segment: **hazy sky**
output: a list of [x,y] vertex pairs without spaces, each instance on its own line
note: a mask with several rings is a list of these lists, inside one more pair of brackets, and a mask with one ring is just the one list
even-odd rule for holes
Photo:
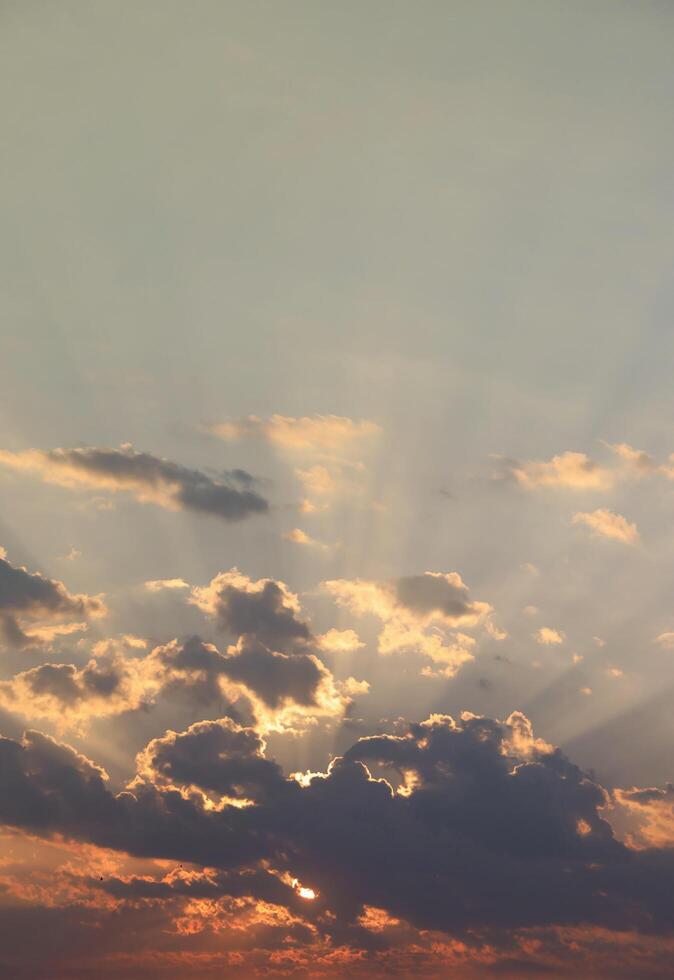
[[[229,975],[386,976],[578,975],[578,955],[588,977],[666,977],[674,947],[664,896],[674,888],[672,767],[674,674],[673,195],[674,5],[660,0],[524,0],[309,2],[6,0],[0,3],[0,727],[7,756],[0,847],[0,975],[52,980]],[[586,877],[594,865],[606,867],[606,909]],[[513,794],[494,773],[505,761],[522,781]],[[396,845],[397,877],[376,845],[383,835]],[[45,954],[26,950],[25,936],[46,929]],[[135,778],[137,812],[116,796]],[[18,747],[24,729],[37,729],[92,761],[33,734]],[[298,829],[304,822],[324,834],[307,845]],[[532,900],[511,893],[513,878],[525,882]],[[294,771],[326,773],[329,777],[288,781]],[[572,863],[573,886],[550,864]],[[557,899],[539,915],[537,892]],[[364,782],[363,767],[392,784]],[[359,867],[357,886],[341,869]]]

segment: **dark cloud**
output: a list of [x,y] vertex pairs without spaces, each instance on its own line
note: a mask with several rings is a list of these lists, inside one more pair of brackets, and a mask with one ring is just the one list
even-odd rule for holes
[[204,699],[212,702],[222,697],[220,678],[245,687],[249,693],[269,709],[274,710],[289,705],[327,710],[343,708],[344,700],[337,695],[331,673],[315,655],[308,653],[283,653],[271,650],[251,634],[246,634],[224,655],[211,644],[203,642],[199,637],[192,637],[183,644],[175,642],[154,650],[152,656],[160,660],[166,673],[165,683],[177,690],[182,685],[199,685]]
[[473,608],[468,589],[458,576],[454,577],[428,573],[398,578],[394,581],[397,602],[415,614],[426,616],[434,612],[450,619],[456,619],[471,613]]
[[251,637],[245,636],[240,640],[235,652],[223,658],[220,671],[234,681],[243,684],[257,694],[269,708],[278,708],[285,700],[307,706],[316,704],[320,685],[330,674],[318,658],[310,654],[286,654],[273,651]]
[[7,558],[5,552],[0,548],[0,627],[6,643],[17,646],[39,641],[39,636],[32,637],[22,625],[22,619],[61,619],[68,616],[90,617],[104,615],[106,609],[101,597],[82,594],[71,594],[62,582],[47,577],[38,572],[32,573],[23,567],[13,565]]
[[195,635],[181,643],[176,640],[139,655],[126,656],[114,642],[94,646],[94,655],[84,667],[61,663],[46,663],[19,673],[0,684],[0,706],[30,719],[46,718],[60,727],[85,728],[94,720],[141,709],[145,710],[162,699],[216,709],[218,714],[240,718],[242,712],[233,708],[234,701],[242,701],[243,713],[262,724],[280,723],[280,713],[289,711],[288,724],[293,721],[293,714],[341,714],[348,703],[348,696],[338,690],[332,674],[314,654],[307,652],[287,654],[271,650],[248,633],[224,653]]
[[663,802],[671,798],[674,803],[674,785],[669,783],[662,787],[651,787],[642,789],[622,790],[622,798],[636,804],[644,805],[656,802]]
[[198,801],[173,790],[159,791],[150,783],[140,783],[130,792],[115,795],[109,790],[105,772],[73,749],[39,732],[29,730],[21,743],[0,737],[0,822],[47,835],[56,833],[141,856],[162,856],[219,867],[235,867],[257,859],[265,848],[253,838],[241,821],[243,811],[230,807],[221,812],[210,812]]
[[69,486],[82,486],[114,491],[127,490],[141,500],[149,500],[169,508],[182,508],[219,517],[228,521],[239,521],[251,515],[268,512],[269,506],[267,500],[251,488],[254,481],[251,475],[239,469],[224,472],[217,481],[203,472],[134,449],[126,443],[117,449],[93,448],[56,449],[51,451],[31,450],[19,453],[0,452],[0,462],[15,469],[40,471],[47,481]]
[[[616,840],[601,811],[608,799],[603,789],[559,751],[533,739],[526,719],[517,714],[504,723],[467,715],[459,724],[438,715],[398,736],[375,736],[359,740],[323,774],[284,780],[272,762],[265,766],[259,737],[228,722],[194,727],[180,736],[171,733],[148,746],[145,770],[127,793],[112,795],[101,770],[76,752],[36,732],[28,732],[23,743],[0,741],[0,820],[41,834],[58,833],[136,854],[198,863],[229,873],[260,865],[296,876],[319,894],[315,905],[334,916],[334,930],[355,922],[365,907],[376,907],[419,928],[455,934],[476,928],[508,929],[581,924],[610,929],[640,928],[663,934],[673,930],[674,851],[635,851]],[[206,807],[194,786],[255,801],[249,806]],[[367,765],[388,768],[402,778],[402,792],[394,792],[388,782],[371,777]]]
[[243,728],[227,717],[216,721],[196,723],[183,733],[168,732],[165,736],[151,741],[139,757],[139,771],[158,785],[192,786],[230,798],[260,800],[272,794],[282,792],[287,785],[280,767],[274,762],[263,757],[264,744],[260,736],[251,728]]
[[296,596],[288,590],[284,583],[271,579],[251,580],[236,569],[218,574],[206,587],[198,587],[193,590],[193,602],[200,608],[214,617],[221,628],[237,636],[246,635],[254,636],[273,650],[288,651],[307,644],[314,639],[307,623],[300,618],[300,607]]
[[277,876],[263,869],[240,872],[222,872],[212,871],[207,874],[172,875],[168,880],[153,880],[146,877],[132,877],[124,879],[113,876],[100,879],[90,878],[88,884],[117,898],[132,899],[170,899],[175,897],[200,898],[217,898],[226,896],[257,899],[275,904],[301,908],[296,891]]

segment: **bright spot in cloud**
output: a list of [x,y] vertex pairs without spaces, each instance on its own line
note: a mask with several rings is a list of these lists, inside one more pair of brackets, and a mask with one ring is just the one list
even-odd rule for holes
[[293,879],[293,886],[300,898],[307,900],[313,900],[317,897],[317,893],[311,888],[301,885],[297,879]]

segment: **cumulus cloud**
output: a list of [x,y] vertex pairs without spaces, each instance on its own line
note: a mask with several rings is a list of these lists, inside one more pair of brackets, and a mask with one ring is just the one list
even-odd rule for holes
[[365,645],[359,638],[357,633],[352,629],[340,630],[333,628],[317,638],[318,645],[321,650],[332,653],[339,653],[355,651],[364,647]]
[[342,605],[360,615],[371,613],[385,621],[397,616],[411,623],[425,625],[436,622],[452,627],[474,626],[492,612],[492,608],[488,603],[471,600],[467,587],[458,573],[425,572],[420,575],[407,576],[385,582],[358,579],[354,580],[327,580],[322,586]]
[[127,491],[140,501],[149,501],[171,510],[185,509],[218,517],[228,521],[239,521],[251,515],[268,512],[268,501],[252,489],[254,479],[243,470],[230,470],[217,480],[200,471],[136,450],[129,444],[124,444],[117,449],[97,448],[56,449],[49,451],[32,449],[21,452],[0,451],[0,464],[19,471],[34,471],[40,473],[45,481],[72,488],[102,489],[111,492]]
[[499,476],[514,479],[520,486],[530,490],[542,487],[578,490],[608,490],[614,484],[614,473],[609,469],[599,465],[582,452],[566,451],[547,460],[538,461],[534,460],[521,462],[503,457],[496,457],[500,464]]
[[276,763],[264,757],[265,743],[259,734],[250,728],[244,728],[228,718],[215,721],[198,722],[182,733],[169,731],[163,737],[152,740],[137,757],[137,772],[140,777],[162,787],[197,789],[213,793],[230,801],[260,801],[282,791],[287,784],[280,768]]
[[348,704],[348,697],[339,690],[331,672],[315,654],[306,650],[285,653],[271,648],[253,633],[244,631],[236,643],[222,653],[214,645],[193,637],[184,643],[174,641],[152,651],[151,658],[161,664],[164,688],[180,693],[192,691],[202,702],[214,704],[223,698],[232,703],[244,696],[250,704],[258,728],[263,731],[301,727],[303,721],[318,717],[342,716]]
[[[117,895],[168,897],[172,888],[242,893],[242,876],[250,875],[250,888],[273,886],[264,876],[271,873],[294,891],[275,890],[274,900],[296,910],[298,880],[314,897],[311,922],[328,940],[338,943],[346,930],[363,929],[376,909],[374,935],[394,920],[449,936],[473,930],[592,926],[622,931],[645,921],[653,934],[672,932],[674,923],[670,897],[674,879],[674,858],[666,848],[639,850],[618,840],[605,817],[612,797],[557,749],[535,737],[528,719],[517,711],[503,722],[464,713],[459,720],[441,714],[407,726],[401,735],[376,735],[358,740],[324,772],[285,777],[266,753],[258,734],[229,720],[196,724],[183,733],[170,732],[152,741],[138,757],[138,774],[124,793],[112,794],[104,770],[71,748],[37,732],[27,732],[22,741],[0,739],[0,822],[41,836],[61,835],[140,857],[186,862],[211,871],[204,875],[187,873],[156,887],[151,881],[113,879],[107,887]],[[373,778],[369,767],[376,766],[390,778]],[[628,792],[629,805],[646,805],[643,800]]]
[[[87,625],[82,623],[59,625],[58,621],[71,616],[82,616],[89,618],[104,616],[107,610],[101,596],[93,596],[86,594],[71,594],[61,581],[49,578],[38,572],[29,572],[25,567],[13,565],[7,557],[4,549],[0,549],[0,627],[6,643],[19,646],[47,643],[57,636],[84,629]],[[26,626],[26,621],[44,621],[30,627]]]
[[470,597],[468,589],[458,573],[426,573],[380,582],[368,580],[329,580],[322,583],[322,587],[333,596],[337,603],[358,615],[373,614],[384,623],[378,641],[379,652],[385,654],[413,650],[442,665],[444,675],[451,676],[464,663],[473,659],[474,638],[460,632],[446,636],[445,630],[474,627],[488,622],[493,610],[488,603],[474,600]]
[[251,634],[273,649],[282,651],[291,650],[314,641],[309,625],[300,617],[301,609],[298,597],[288,589],[284,582],[267,578],[258,580],[253,580],[235,568],[215,576],[207,586],[192,588],[190,602],[214,619],[219,627],[235,635]]
[[346,695],[353,697],[369,693],[370,689],[370,684],[364,680],[359,681],[354,677],[350,675],[341,685],[342,689]]
[[654,642],[664,649],[674,649],[674,631],[668,631],[660,633],[655,639]]
[[641,479],[662,476],[668,479],[674,479],[674,453],[663,463],[659,463],[653,456],[626,443],[610,443],[600,440],[613,456],[608,465],[600,464],[582,452],[568,451],[555,455],[548,460],[532,460],[522,461],[499,455],[492,456],[496,464],[493,479],[512,481],[526,489],[553,488],[586,491],[610,490],[618,483],[627,479]]
[[565,635],[563,631],[544,626],[539,629],[532,635],[538,644],[543,645],[558,645],[564,643]]
[[101,641],[93,646],[92,657],[82,669],[72,664],[47,663],[17,674],[13,678],[0,682],[0,707],[30,719],[47,719],[61,731],[71,727],[83,733],[94,720],[154,706],[161,697],[210,708],[220,707],[230,713],[237,702],[243,705],[247,716],[253,718],[260,731],[302,728],[303,723],[319,717],[337,717],[343,715],[352,693],[364,693],[364,689],[352,690],[338,685],[330,671],[313,652],[282,653],[271,649],[250,634],[245,634],[223,654],[215,645],[194,636],[182,642],[175,640],[147,651],[123,639],[119,641]]
[[235,647],[230,647],[227,656],[223,658],[220,669],[224,675],[241,684],[262,700],[267,707],[274,709],[290,702],[305,706],[318,706],[321,701],[331,700],[333,696],[333,686],[330,672],[315,655],[303,653],[284,653],[272,650],[251,636],[242,636]]
[[72,664],[46,663],[17,674],[10,680],[0,682],[0,705],[7,710],[30,718],[48,719],[61,730],[68,728],[85,729],[93,719],[106,717],[137,709],[153,700],[161,688],[163,679],[155,661],[149,658],[129,659],[120,650],[104,647],[98,656],[93,657],[82,669]]
[[[12,712],[31,718],[45,718],[62,729],[68,727],[84,730],[96,717],[105,717],[154,705],[161,696],[211,707],[242,701],[261,730],[297,728],[317,717],[343,716],[352,695],[365,693],[364,681],[339,684],[319,657],[321,651],[353,650],[363,645],[353,630],[331,630],[322,636],[315,635],[301,613],[299,598],[282,582],[269,579],[253,580],[235,569],[217,575],[207,586],[193,588],[188,600],[214,619],[218,627],[237,639],[224,652],[195,636],[183,642],[171,641],[147,651],[144,640],[128,636],[119,641],[101,641],[93,647],[93,658],[81,669],[73,664],[44,664],[0,683],[0,704]],[[145,585],[151,591],[190,587],[181,580],[152,580]],[[66,606],[79,603],[82,597],[65,597]]]
[[601,508],[591,512],[578,512],[572,516],[572,524],[577,525],[581,524],[588,527],[594,536],[616,540],[626,544],[634,544],[638,542],[639,536],[636,524],[628,522],[624,517],[605,508]]

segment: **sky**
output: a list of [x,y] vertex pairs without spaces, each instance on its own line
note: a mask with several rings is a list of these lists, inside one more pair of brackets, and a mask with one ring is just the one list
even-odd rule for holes
[[674,6],[661,0],[517,0],[136,2],[4,0],[0,4],[0,269],[0,976],[20,980],[196,980],[215,977],[668,978],[674,953],[674,712],[674,473],[673,186]]

